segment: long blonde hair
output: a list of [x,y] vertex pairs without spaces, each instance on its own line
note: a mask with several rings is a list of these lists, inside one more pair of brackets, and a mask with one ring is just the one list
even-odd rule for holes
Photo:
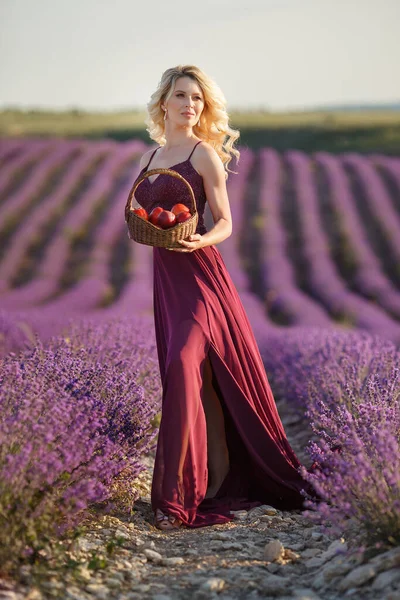
[[216,83],[200,69],[193,65],[178,65],[177,67],[169,68],[163,73],[157,89],[152,95],[147,107],[148,115],[145,121],[150,138],[162,145],[166,144],[164,113],[161,108],[161,104],[168,101],[174,90],[176,80],[180,77],[187,76],[193,79],[199,86],[202,91],[204,99],[204,107],[199,122],[200,126],[196,125],[196,136],[208,142],[216,151],[224,165],[226,178],[228,177],[228,172],[236,173],[228,169],[228,165],[234,155],[239,163],[240,153],[234,146],[235,141],[239,138],[240,132],[229,127],[229,118],[226,108],[226,100],[223,93]]

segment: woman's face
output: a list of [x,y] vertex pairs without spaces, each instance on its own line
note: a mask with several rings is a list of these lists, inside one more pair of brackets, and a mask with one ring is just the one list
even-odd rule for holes
[[204,107],[204,97],[200,87],[194,80],[187,76],[182,76],[176,80],[173,93],[169,100],[163,104],[167,109],[167,119],[179,125],[192,127],[197,124]]

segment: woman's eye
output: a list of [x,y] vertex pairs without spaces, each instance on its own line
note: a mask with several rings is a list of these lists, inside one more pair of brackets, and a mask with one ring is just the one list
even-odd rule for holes
[[[185,94],[181,93],[179,93],[177,94],[178,98],[179,96],[183,96]],[[197,96],[196,95],[196,99],[201,100],[201,97]]]

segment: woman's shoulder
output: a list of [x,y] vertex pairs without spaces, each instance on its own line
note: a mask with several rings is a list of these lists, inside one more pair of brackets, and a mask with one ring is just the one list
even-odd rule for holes
[[219,155],[217,153],[211,144],[205,140],[199,140],[201,141],[197,144],[196,151],[197,153],[203,156],[208,156],[210,157]]
[[219,170],[223,171],[224,169],[222,161],[219,155],[212,145],[208,141],[203,140],[196,148],[197,158],[197,164],[200,170],[211,172],[212,171]]

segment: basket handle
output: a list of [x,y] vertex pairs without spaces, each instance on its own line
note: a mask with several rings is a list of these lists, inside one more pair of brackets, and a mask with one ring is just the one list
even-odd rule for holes
[[192,187],[188,181],[181,175],[177,172],[172,169],[166,168],[156,168],[144,172],[133,185],[129,194],[125,208],[125,218],[128,222],[128,216],[132,210],[132,200],[135,192],[140,183],[146,178],[154,174],[168,174],[184,182],[188,188],[191,195],[191,200],[192,200],[194,215],[197,211],[196,202],[194,193]]

